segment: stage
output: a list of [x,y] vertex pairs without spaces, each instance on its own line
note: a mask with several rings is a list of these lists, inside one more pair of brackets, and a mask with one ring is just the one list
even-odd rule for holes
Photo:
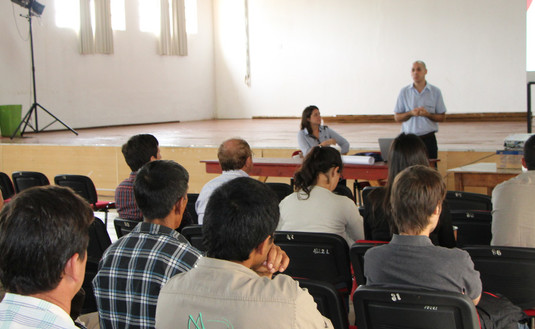
[[[253,149],[254,157],[288,157],[298,148],[296,135],[300,124],[300,119],[238,119],[236,120],[213,120],[79,129],[78,136],[67,130],[35,133],[25,133],[23,138],[12,139],[4,137],[0,139],[0,170],[9,174],[18,170],[37,171],[45,173],[51,182],[57,174],[79,174],[91,177],[102,199],[112,199],[114,190],[118,183],[128,176],[129,170],[120,151],[121,146],[132,134],[149,133],[155,135],[160,142],[162,157],[180,162],[190,173],[190,192],[198,193],[206,182],[217,175],[205,173],[205,166],[198,161],[217,158],[217,148],[221,141],[231,137],[241,137],[248,141]],[[440,124],[440,130],[437,135],[440,162],[438,164],[439,171],[446,177],[449,190],[454,188],[453,176],[446,174],[448,169],[482,161],[496,163],[499,159],[494,152],[502,148],[505,137],[512,133],[526,133],[526,122],[487,122],[451,123],[445,122]],[[395,137],[400,131],[400,123],[330,123],[329,126],[345,137],[350,142],[351,148],[350,154],[358,152],[378,150],[377,138],[382,137]],[[271,178],[267,181],[289,181],[285,178]]]

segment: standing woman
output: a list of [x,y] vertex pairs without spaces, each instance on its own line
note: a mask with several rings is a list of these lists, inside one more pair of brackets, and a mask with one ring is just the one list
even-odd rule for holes
[[350,246],[357,240],[364,239],[363,221],[354,202],[346,196],[338,195],[332,192],[337,186],[343,166],[340,154],[337,150],[331,147],[322,147],[318,146],[312,148],[305,158],[301,168],[294,176],[295,184],[295,191],[280,202],[280,219],[277,230],[286,231],[333,233],[342,236]]
[[341,154],[347,154],[349,151],[349,142],[343,137],[327,126],[321,125],[321,116],[318,107],[314,105],[310,105],[304,109],[302,114],[301,129],[298,133],[298,144],[303,156],[306,156],[310,149],[318,145],[322,146],[339,145],[341,149]]

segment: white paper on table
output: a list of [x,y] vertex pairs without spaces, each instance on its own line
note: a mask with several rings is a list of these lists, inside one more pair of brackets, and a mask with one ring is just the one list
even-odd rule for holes
[[358,164],[373,165],[375,161],[374,157],[368,156],[359,156],[353,155],[355,156],[351,156],[344,155],[342,158],[343,163],[348,164]]

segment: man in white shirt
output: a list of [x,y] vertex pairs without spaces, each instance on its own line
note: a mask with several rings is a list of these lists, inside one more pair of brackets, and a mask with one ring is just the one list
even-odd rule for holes
[[252,154],[250,146],[245,140],[237,138],[233,138],[225,141],[219,146],[218,153],[218,157],[222,170],[222,175],[211,180],[202,188],[195,205],[198,216],[198,223],[202,224],[206,207],[209,199],[214,190],[225,183],[239,177],[249,177],[249,172],[253,169]]
[[527,170],[516,177],[497,185],[492,192],[492,202],[493,206],[492,217],[492,238],[491,245],[502,246],[510,246],[535,248],[535,204],[532,199],[535,194],[535,134],[527,140],[524,145],[524,154],[522,160],[522,166]]
[[80,289],[84,280],[87,257],[87,248],[89,241],[89,228],[94,218],[93,213],[87,202],[79,197],[70,189],[57,186],[46,186],[26,190],[15,196],[0,213],[0,276],[0,280],[7,293],[0,304],[0,328],[77,328],[70,316],[72,298]]

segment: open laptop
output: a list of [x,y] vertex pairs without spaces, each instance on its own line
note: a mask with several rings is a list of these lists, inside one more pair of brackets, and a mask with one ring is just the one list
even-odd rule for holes
[[390,149],[391,145],[395,138],[379,138],[378,141],[380,149],[381,157],[382,157],[384,162],[388,162],[389,161],[389,157]]

